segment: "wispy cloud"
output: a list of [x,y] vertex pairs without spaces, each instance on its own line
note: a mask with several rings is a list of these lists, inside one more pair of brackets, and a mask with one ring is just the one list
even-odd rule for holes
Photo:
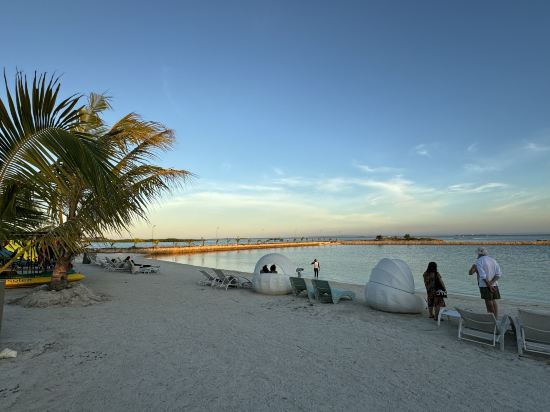
[[332,192],[336,192],[348,189],[353,186],[357,184],[355,179],[337,177],[335,178],[322,179],[315,182],[318,189]]
[[525,212],[526,209],[531,209],[536,208],[542,204],[546,205],[548,200],[548,196],[529,195],[525,193],[519,193],[514,196],[511,200],[504,203],[498,206],[491,208],[490,211],[495,212],[502,212],[516,209],[520,209],[521,211]]
[[274,184],[292,188],[302,187],[306,187],[314,185],[314,183],[311,179],[307,179],[302,177],[296,176],[298,177],[283,177],[273,180]]
[[361,186],[379,190],[383,193],[388,194],[392,197],[400,201],[412,201],[416,199],[416,196],[429,193],[434,192],[434,188],[425,187],[417,185],[413,181],[407,180],[399,176],[394,177],[394,178],[386,180],[362,179],[358,180],[358,184]]
[[448,190],[452,192],[471,193],[481,193],[493,190],[506,188],[508,185],[503,183],[494,182],[476,186],[471,183],[462,183],[449,186]]
[[279,192],[283,190],[281,187],[268,186],[264,185],[237,185],[236,188],[242,190],[246,191],[263,192]]
[[471,153],[477,152],[478,150],[478,143],[476,142],[474,142],[467,147],[467,151]]
[[280,169],[276,167],[273,168],[274,173],[280,176],[284,175],[284,172]]
[[536,152],[543,152],[548,151],[550,150],[550,146],[544,146],[533,142],[529,142],[525,145],[525,149],[529,151]]
[[403,170],[398,168],[392,167],[382,166],[376,167],[372,167],[368,165],[356,164],[355,166],[361,170],[368,173],[397,173],[402,171]]
[[415,147],[415,152],[419,155],[423,156],[430,157],[430,154],[426,145],[424,144],[420,144]]
[[464,169],[469,172],[478,173],[482,173],[499,170],[496,166],[492,165],[482,165],[469,163],[464,165]]

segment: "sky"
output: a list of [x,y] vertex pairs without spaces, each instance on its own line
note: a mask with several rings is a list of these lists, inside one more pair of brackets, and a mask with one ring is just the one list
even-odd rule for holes
[[181,188],[152,204],[148,222],[136,222],[123,237],[175,237],[182,238],[363,235],[429,235],[483,233],[550,233],[550,2],[546,1],[279,1],[123,1],[22,1],[2,3],[0,62],[12,79],[16,69],[62,74],[62,94],[101,92],[112,96],[113,109],[105,118],[112,123],[131,111],[174,129],[178,140],[173,150],[158,157],[159,165],[188,170],[195,175]]

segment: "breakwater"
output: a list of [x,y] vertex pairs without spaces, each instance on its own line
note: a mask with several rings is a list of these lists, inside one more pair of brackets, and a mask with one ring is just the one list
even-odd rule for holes
[[391,246],[462,246],[495,246],[528,246],[532,245],[537,246],[550,246],[550,240],[510,241],[449,241],[437,239],[432,239],[390,240],[381,240],[319,241],[297,242],[281,242],[250,244],[203,245],[181,246],[174,246],[115,248],[106,248],[96,249],[97,252],[108,253],[136,253],[152,255],[168,255],[187,254],[210,253],[247,250],[312,247],[338,245],[347,246],[359,246],[363,245],[368,246],[384,245]]

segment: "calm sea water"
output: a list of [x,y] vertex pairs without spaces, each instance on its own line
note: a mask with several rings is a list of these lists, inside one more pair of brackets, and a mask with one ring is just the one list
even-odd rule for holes
[[[223,252],[187,255],[162,256],[161,260],[200,266],[229,269],[246,272],[253,272],[256,262],[264,255],[270,253],[280,253],[285,255],[299,267],[306,268],[302,276],[313,277],[312,260],[316,257],[321,263],[320,278],[342,282],[363,285],[367,283],[372,269],[380,259],[387,257],[402,259],[408,264],[414,274],[416,289],[424,290],[422,275],[430,261],[436,261],[449,293],[479,296],[475,276],[468,276],[468,270],[476,258],[474,242],[472,245],[429,246],[413,245],[409,246],[395,245],[355,246],[327,246]],[[488,246],[489,254],[498,261],[504,274],[499,284],[503,298],[507,298],[524,301],[550,303],[550,246]]]

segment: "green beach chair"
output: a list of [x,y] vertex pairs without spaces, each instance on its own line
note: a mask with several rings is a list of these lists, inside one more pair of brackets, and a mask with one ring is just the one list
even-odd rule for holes
[[298,277],[289,277],[293,293],[296,297],[302,294],[306,290],[308,299],[312,300],[315,299],[315,293],[312,287],[308,285],[304,278]]
[[323,303],[338,303],[342,298],[346,298],[352,300],[355,298],[355,293],[352,291],[348,291],[335,288],[331,288],[328,282],[323,280],[312,279],[312,282],[316,299]]

